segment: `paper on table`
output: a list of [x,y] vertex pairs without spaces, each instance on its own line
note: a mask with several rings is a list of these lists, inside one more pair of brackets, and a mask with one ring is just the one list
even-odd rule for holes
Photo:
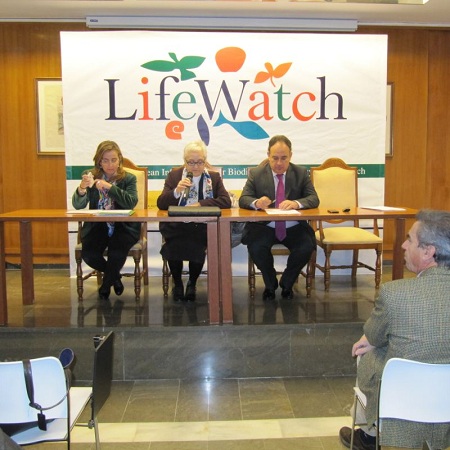
[[67,214],[95,215],[116,216],[128,216],[133,214],[135,210],[104,210],[86,209],[83,209],[79,210],[69,210],[68,209]]
[[274,215],[280,215],[278,214],[287,215],[300,215],[300,212],[296,210],[284,210],[276,208],[271,208],[269,209],[265,209],[265,211],[267,214]]
[[383,211],[403,211],[406,209],[404,208],[393,207],[383,206],[361,206],[361,208],[365,209],[369,209]]

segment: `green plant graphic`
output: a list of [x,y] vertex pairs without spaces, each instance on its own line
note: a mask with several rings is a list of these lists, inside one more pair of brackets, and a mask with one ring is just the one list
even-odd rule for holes
[[180,77],[181,81],[189,80],[196,77],[196,74],[190,69],[194,69],[199,67],[204,61],[206,57],[196,56],[186,56],[178,60],[176,54],[172,52],[168,53],[172,60],[156,60],[147,62],[141,65],[143,68],[154,71],[163,72],[170,72],[176,70],[180,70]]

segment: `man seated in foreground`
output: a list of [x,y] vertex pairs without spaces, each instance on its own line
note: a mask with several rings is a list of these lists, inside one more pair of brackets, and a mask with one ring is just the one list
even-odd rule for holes
[[[368,426],[355,430],[353,449],[358,450],[375,450],[375,424],[377,416],[378,386],[386,362],[393,357],[409,359],[427,363],[450,363],[450,212],[443,211],[421,210],[416,217],[417,221],[413,224],[403,245],[406,268],[417,274],[417,278],[397,280],[383,284],[371,315],[364,326],[364,335],[353,345],[352,356],[361,356],[357,370],[358,386],[367,397],[367,407],[365,411],[357,409],[357,423],[367,423]],[[427,424],[384,418],[380,444],[395,447],[422,448],[423,441],[428,440],[434,449],[443,449],[450,446],[450,423],[440,424]],[[343,427],[339,433],[341,441],[346,447],[350,447],[351,431],[350,427]],[[389,443],[384,439],[389,434]]]

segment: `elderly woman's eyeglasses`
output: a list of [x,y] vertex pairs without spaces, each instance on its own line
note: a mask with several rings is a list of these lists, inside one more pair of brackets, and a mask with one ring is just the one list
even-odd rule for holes
[[195,161],[191,160],[187,160],[186,163],[187,165],[192,167],[197,166],[199,167],[204,165],[206,161],[202,160]]

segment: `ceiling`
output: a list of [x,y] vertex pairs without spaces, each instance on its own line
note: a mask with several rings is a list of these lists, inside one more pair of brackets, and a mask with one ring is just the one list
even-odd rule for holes
[[424,4],[399,4],[407,2],[418,3],[423,0],[0,0],[0,21],[46,21],[85,22],[86,16],[154,16],[229,17],[294,18],[317,19],[356,19],[359,25],[413,26],[450,27],[450,0],[430,0]]

